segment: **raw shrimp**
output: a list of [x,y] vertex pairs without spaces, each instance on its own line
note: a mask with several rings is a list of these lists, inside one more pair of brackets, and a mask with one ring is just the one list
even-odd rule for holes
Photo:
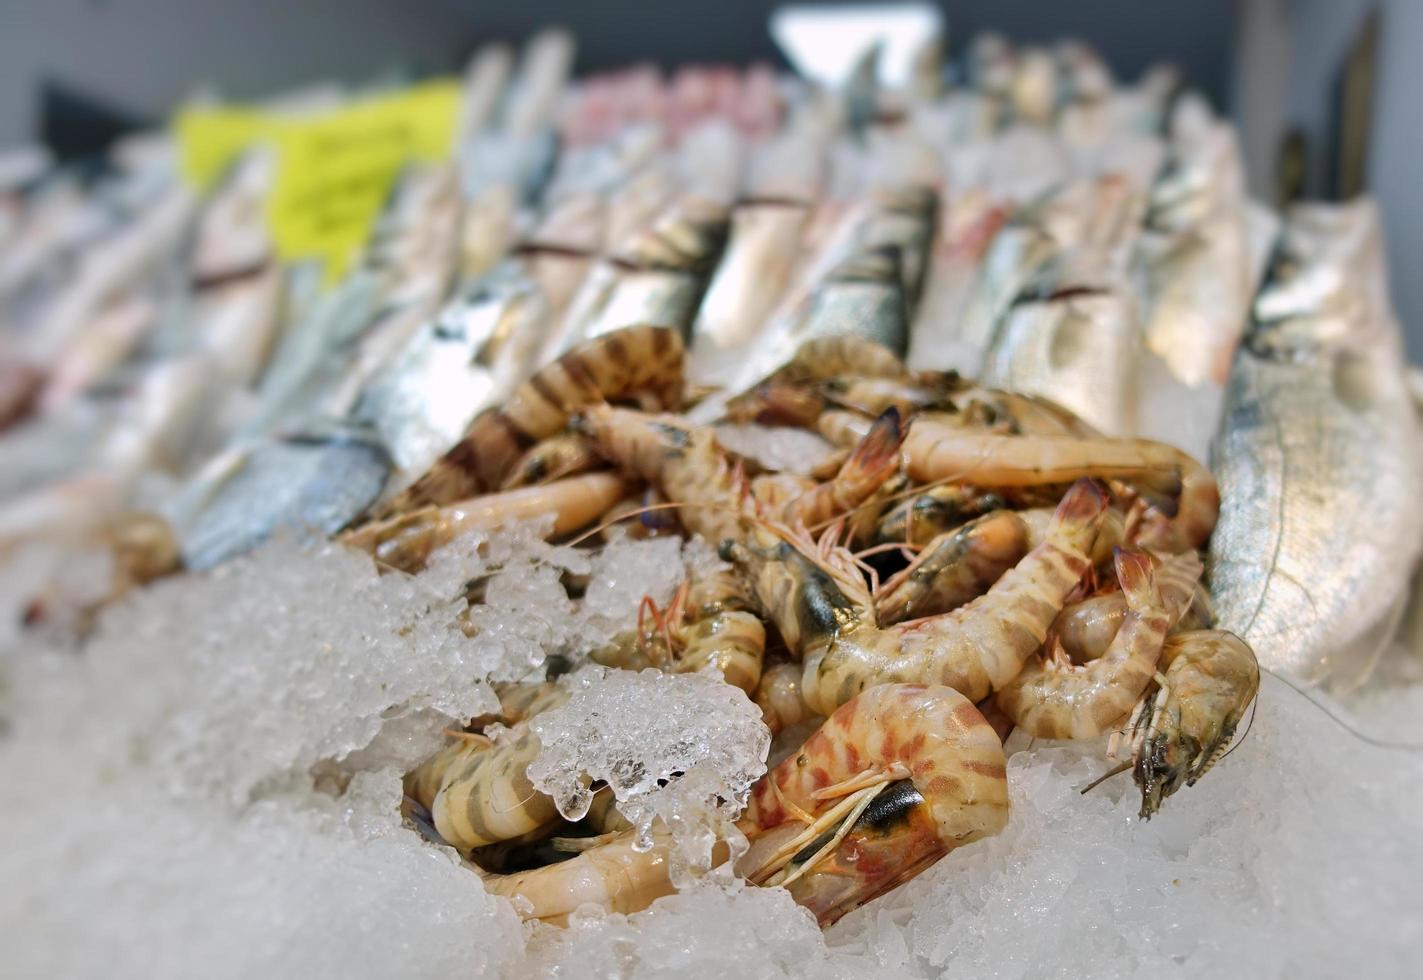
[[607,526],[600,531],[599,539],[606,544],[617,536],[624,535],[637,539],[643,539],[665,533],[677,533],[678,525],[674,513],[667,509],[655,509],[666,502],[654,488],[648,487],[637,493],[625,497],[606,512],[603,521]]
[[774,735],[813,716],[803,699],[800,688],[801,665],[783,661],[765,669],[752,698],[761,709],[763,721]]
[[1205,547],[1219,518],[1220,496],[1216,479],[1204,465],[1183,453],[1181,457],[1181,492],[1174,517],[1156,507],[1149,508],[1135,536],[1136,542],[1145,548],[1172,553],[1178,553]]
[[528,450],[515,464],[499,488],[505,490],[540,484],[590,471],[599,468],[601,459],[586,437],[573,433],[561,433],[543,440]]
[[1142,795],[1141,817],[1148,818],[1158,810],[1163,799],[1177,791],[1182,785],[1192,786],[1222,758],[1240,719],[1259,691],[1259,665],[1252,650],[1242,639],[1226,631],[1202,630],[1181,633],[1168,638],[1163,648],[1159,668],[1165,677],[1158,690],[1148,692],[1140,703],[1128,729],[1134,765],[1134,777]]
[[751,498],[764,513],[780,514],[793,502],[817,488],[818,482],[811,478],[788,473],[769,473],[752,478],[749,483]]
[[782,520],[786,523],[815,527],[853,510],[865,501],[900,467],[899,449],[904,437],[898,410],[891,408],[884,412],[832,480],[823,483],[791,502],[781,513]]
[[915,546],[925,546],[940,536],[988,513],[1005,509],[1008,505],[1002,495],[967,485],[947,484],[927,489],[894,505],[877,523],[875,537],[876,543],[903,543]]
[[[627,914],[641,910],[657,899],[675,892],[670,875],[671,839],[663,832],[654,831],[652,848],[639,847],[637,831],[630,829],[565,861],[532,870],[500,875],[477,869],[488,892],[510,899],[521,917],[562,925],[580,906],[591,905],[607,912]],[[728,851],[724,843],[718,843],[713,852],[713,861],[725,861]]]
[[755,883],[782,885],[824,925],[917,875],[951,849],[1000,831],[1006,823],[1009,807],[1004,756],[999,738],[970,701],[949,687],[891,683],[869,689],[840,707],[804,745],[754,785],[739,826],[753,843],[736,868]]
[[801,344],[793,357],[767,380],[797,382],[820,381],[853,374],[863,378],[909,379],[910,374],[900,358],[884,345],[861,335],[846,334],[809,339]]
[[[1045,648],[1058,644],[1073,663],[1084,664],[1101,657],[1110,645],[1127,613],[1128,605],[1125,595],[1120,590],[1094,595],[1065,607],[1051,626]],[[1173,618],[1173,631],[1207,629],[1211,627],[1212,619],[1208,595],[1199,580],[1199,559],[1194,553],[1189,552],[1166,559],[1153,573]]]
[[[1051,658],[1028,662],[1020,674],[997,693],[996,704],[1019,727],[1035,738],[1095,738],[1126,717],[1154,676],[1163,641],[1173,618],[1158,583],[1154,579],[1150,556],[1141,551],[1118,549],[1115,556],[1116,575],[1130,609],[1103,656],[1086,666],[1073,666],[1056,650]],[[1196,559],[1195,570],[1199,575],[1200,563]]]
[[847,448],[855,445],[868,434],[874,422],[873,418],[856,411],[846,410],[833,410],[821,413],[814,421],[816,431],[834,445]]
[[890,625],[912,618],[937,615],[957,608],[981,595],[1024,557],[1029,548],[1027,527],[1017,515],[1009,511],[998,511],[979,518],[931,541],[907,567],[883,583],[875,599],[876,620],[882,625]]
[[815,389],[829,404],[875,417],[893,406],[906,418],[941,401],[944,396],[940,392],[901,380],[889,378],[863,377],[857,374],[833,378],[817,384]]
[[742,485],[709,429],[690,426],[678,416],[654,415],[597,404],[588,408],[573,419],[574,427],[594,440],[601,454],[620,468],[657,486],[669,501],[686,505],[678,509],[678,516],[686,528],[714,543],[739,535],[738,518]]
[[680,588],[666,610],[660,610],[648,599],[644,599],[644,609],[650,608],[651,618],[640,622],[636,634],[622,634],[590,657],[602,665],[636,670],[652,666],[672,673],[700,672],[711,667],[727,682],[752,695],[760,682],[765,643],[765,629],[759,618],[751,612],[735,574],[727,571],[708,574]]
[[931,682],[947,685],[978,701],[1016,676],[1026,659],[1041,646],[1050,623],[1090,567],[1089,552],[1108,503],[1104,493],[1091,481],[1084,480],[1074,485],[1058,507],[1046,540],[1000,578],[987,593],[962,608],[936,617],[880,628],[875,624],[870,596],[855,566],[831,548],[813,557],[793,536],[753,526],[745,542],[724,549],[750,576],[756,593],[791,649],[804,655],[802,693],[811,709],[824,714],[870,687],[893,682]]
[[536,734],[528,731],[503,744],[492,744],[482,736],[465,734],[427,760],[405,778],[405,793],[430,813],[434,827],[444,841],[457,849],[468,850],[532,833],[561,819],[553,799],[535,789],[524,771],[540,754],[541,743]]
[[1061,483],[1084,477],[1125,480],[1171,516],[1182,489],[1182,473],[1195,462],[1176,448],[1147,440],[987,434],[941,424],[925,419],[915,419],[903,446],[907,471],[912,478],[925,483],[958,482],[990,487],[1022,487]]
[[579,409],[608,400],[638,399],[648,407],[676,408],[681,402],[683,347],[679,332],[668,328],[633,326],[603,334],[559,357],[517,388],[504,407],[487,411],[475,418],[463,439],[412,485],[394,498],[377,516],[405,513],[419,506],[448,503],[463,496],[500,486],[519,457],[533,445],[560,432]]
[[826,409],[825,399],[817,392],[800,383],[772,380],[758,385],[730,400],[726,405],[725,418],[735,422],[754,422],[770,425],[812,426]]
[[497,717],[492,717],[487,721],[498,721],[506,725],[513,725],[560,705],[568,700],[568,694],[555,681],[526,681],[522,682],[508,682],[494,685],[494,692],[499,700],[500,710]]
[[357,527],[343,534],[340,541],[368,552],[384,565],[404,571],[415,571],[422,567],[431,553],[463,533],[476,529],[490,529],[513,522],[555,515],[549,534],[557,536],[587,525],[605,513],[625,495],[629,484],[616,474],[601,472],[577,476],[542,485],[480,496],[446,506],[429,506]]

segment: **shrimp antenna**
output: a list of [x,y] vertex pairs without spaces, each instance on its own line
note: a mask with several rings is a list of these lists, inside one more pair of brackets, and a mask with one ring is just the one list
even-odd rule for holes
[[1133,762],[1128,760],[1112,768],[1102,775],[1091,782],[1080,791],[1080,795],[1084,795],[1109,779],[1132,768]]
[[729,505],[700,502],[679,502],[674,501],[645,506],[622,514],[593,527],[569,541],[567,545],[571,547],[580,544],[589,538],[614,525],[623,521],[640,516],[649,512],[693,506],[713,510],[725,510],[741,515],[743,511]]
[[1260,698],[1257,691],[1256,697],[1252,701],[1250,708],[1250,715],[1245,729],[1229,748],[1220,757],[1218,761],[1222,761],[1235,751],[1243,743],[1253,727]]
[[1261,666],[1260,670],[1275,678],[1319,710],[1344,730],[1369,745],[1380,748],[1409,751],[1423,751],[1423,742],[1404,742],[1378,738],[1359,729],[1335,713],[1333,709],[1312,697],[1308,691],[1300,687],[1292,680],[1273,670]]
[[866,501],[844,513],[811,526],[808,530],[812,532],[820,531],[839,520],[844,520],[871,507],[885,507],[901,500],[911,498],[937,487],[961,481],[972,475],[973,467],[949,475],[930,482],[917,484],[885,497],[875,497]]

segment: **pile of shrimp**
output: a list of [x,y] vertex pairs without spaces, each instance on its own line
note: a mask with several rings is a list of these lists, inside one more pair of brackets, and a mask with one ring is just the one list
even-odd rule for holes
[[[1214,479],[1202,464],[1164,443],[1102,436],[1073,414],[1040,398],[987,388],[951,373],[914,373],[875,340],[846,336],[809,340],[769,378],[728,400],[719,422],[695,426],[685,414],[699,394],[683,381],[683,342],[675,329],[635,326],[598,336],[531,376],[502,407],[487,411],[425,476],[342,536],[395,573],[419,569],[432,551],[464,532],[552,511],[554,536],[583,545],[617,524],[638,535],[681,533],[714,542],[730,569],[685,581],[665,608],[646,599],[634,627],[591,656],[606,667],[714,672],[755,700],[772,732],[815,730],[755,785],[737,827],[750,846],[720,845],[715,858],[755,885],[784,887],[825,925],[911,878],[955,848],[1000,831],[1010,816],[1003,742],[1014,729],[1042,739],[1103,739],[1112,774],[1132,770],[1146,819],[1172,794],[1205,776],[1226,751],[1259,686],[1256,659],[1240,638],[1217,630],[1199,576],[1220,501]],[[570,825],[525,774],[540,744],[524,722],[569,696],[551,676],[500,687],[500,712],[471,722],[406,778],[406,817],[425,834],[458,850],[491,891],[511,898],[522,916],[558,923],[582,905],[629,913],[674,890],[665,827],[647,848],[603,791],[584,820]],[[824,440],[825,455],[808,476],[779,470],[723,446],[725,426],[807,428]]]

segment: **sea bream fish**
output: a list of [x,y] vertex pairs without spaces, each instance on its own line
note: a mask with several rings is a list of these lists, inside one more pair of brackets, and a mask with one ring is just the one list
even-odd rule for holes
[[1370,201],[1340,206],[1312,205],[1291,208],[1269,275],[1253,305],[1252,321],[1236,357],[1227,390],[1226,416],[1211,459],[1220,483],[1222,509],[1210,546],[1209,581],[1219,626],[1247,640],[1263,667],[1308,683],[1346,691],[1364,682],[1394,629],[1419,548],[1422,516],[1416,498],[1423,481],[1416,419],[1405,376],[1398,327],[1389,307],[1377,210]]

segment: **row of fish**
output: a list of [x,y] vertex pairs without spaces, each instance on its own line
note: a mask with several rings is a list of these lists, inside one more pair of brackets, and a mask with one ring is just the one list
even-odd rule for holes
[[[632,323],[678,327],[687,339],[698,423],[717,420],[731,397],[774,373],[807,338],[866,334],[920,370],[950,370],[1059,402],[1106,434],[1163,437],[1200,456],[1225,417],[1214,459],[1225,495],[1211,578],[1222,622],[1252,643],[1263,663],[1313,682],[1359,683],[1395,622],[1421,530],[1406,489],[1418,477],[1417,440],[1371,207],[1297,208],[1284,223],[1248,199],[1234,133],[1165,69],[1124,86],[1082,45],[1018,49],[991,35],[976,40],[954,76],[931,46],[906,89],[878,88],[871,53],[837,92],[756,68],[687,68],[670,77],[641,68],[571,83],[572,39],[552,31],[532,39],[520,60],[502,44],[478,52],[467,69],[454,159],[405,172],[351,273],[327,290],[316,266],[278,262],[263,211],[281,162],[259,146],[240,157],[213,191],[201,195],[178,180],[171,140],[162,134],[127,140],[98,171],[25,171],[0,187],[0,553],[40,538],[84,541],[134,507],[163,514],[187,568],[209,568],[287,527],[333,533],[423,475],[483,411],[504,402],[523,378],[577,344]],[[279,102],[289,112],[331,107],[333,95],[323,89]]]

